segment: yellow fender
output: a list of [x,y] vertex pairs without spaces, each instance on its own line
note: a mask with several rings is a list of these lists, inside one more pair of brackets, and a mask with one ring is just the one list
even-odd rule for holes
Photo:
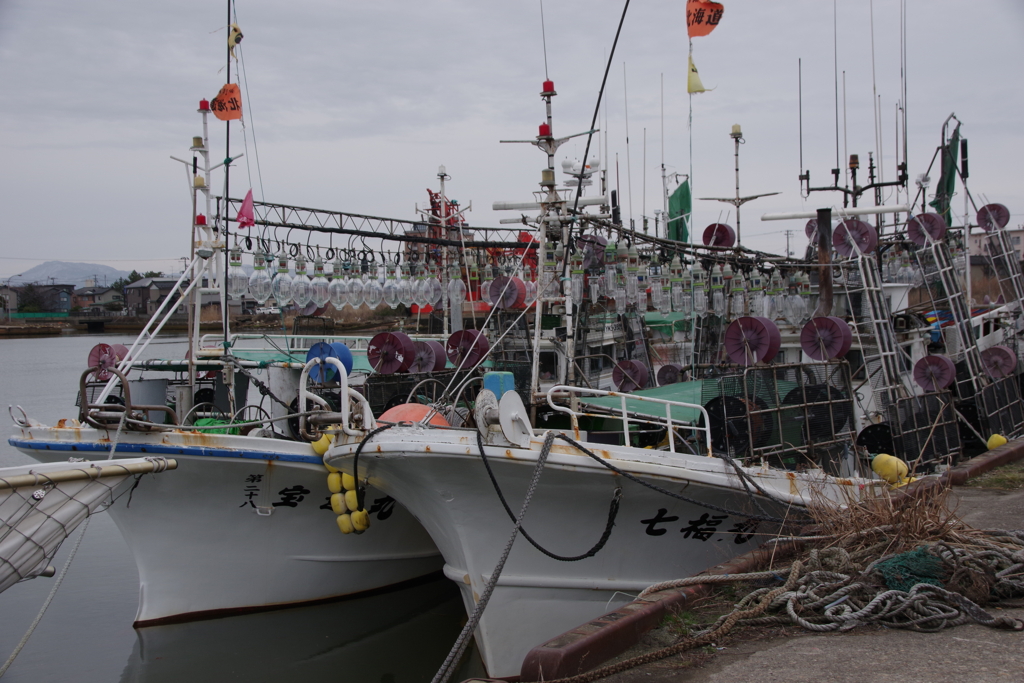
[[1009,442],[1005,437],[997,433],[990,436],[987,442],[987,446],[990,451]]
[[343,514],[349,511],[349,509],[345,501],[345,496],[339,492],[334,492],[330,498],[330,504],[333,511],[339,515]]
[[873,471],[889,484],[895,486],[900,486],[908,483],[907,478],[909,468],[906,462],[899,458],[885,453],[880,453],[872,458],[871,465]]
[[343,479],[341,473],[330,473],[327,478],[328,488],[332,494],[337,494],[342,492],[343,488]]
[[353,490],[349,490],[344,492],[344,499],[345,503],[349,510],[358,510],[359,508],[357,492]]
[[350,474],[342,472],[342,482],[343,486],[346,491],[354,491],[356,488],[356,480],[354,476]]
[[354,532],[355,530],[350,514],[342,514],[337,517],[337,524],[340,530],[344,534],[349,534]]
[[351,520],[355,530],[358,532],[362,532],[369,528],[370,524],[370,520],[368,512],[365,510],[357,510],[351,513]]
[[314,451],[317,455],[322,457],[328,450],[334,438],[332,434],[324,433],[321,438],[311,444]]

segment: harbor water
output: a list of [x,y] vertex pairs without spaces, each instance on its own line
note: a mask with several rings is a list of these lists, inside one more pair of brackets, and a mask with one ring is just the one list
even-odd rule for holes
[[[80,548],[63,583],[31,639],[5,675],[4,683],[43,683],[74,681],[78,683],[199,681],[393,683],[416,683],[430,679],[445,657],[466,618],[456,587],[438,575],[411,586],[331,603],[136,630],[132,626],[138,603],[139,579],[134,560],[112,519],[103,512],[92,517]],[[91,347],[99,342],[131,344],[133,337],[112,335],[70,335],[61,337],[0,340],[0,406],[21,405],[29,416],[49,425],[64,417],[77,417],[74,396]],[[10,655],[36,616],[56,578],[39,578],[18,584],[0,595],[0,664]],[[143,357],[185,357],[186,341],[172,337],[156,339]],[[34,462],[6,443],[12,425],[7,417],[0,447],[0,468]],[[59,573],[79,532],[75,532],[51,562]],[[479,672],[479,658],[471,655],[454,681]]]

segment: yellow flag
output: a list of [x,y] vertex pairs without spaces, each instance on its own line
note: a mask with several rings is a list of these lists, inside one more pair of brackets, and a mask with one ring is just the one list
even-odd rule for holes
[[243,34],[237,24],[230,24],[228,39],[229,52],[231,57],[237,59],[234,53],[234,48],[239,45],[243,38]]
[[688,59],[689,74],[688,72],[688,93],[700,93],[706,91],[702,83],[697,70],[694,64],[691,55]]

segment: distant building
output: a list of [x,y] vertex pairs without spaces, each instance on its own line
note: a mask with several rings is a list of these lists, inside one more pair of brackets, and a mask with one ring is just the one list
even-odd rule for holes
[[18,288],[4,285],[0,287],[0,310],[5,311],[17,311],[19,300],[19,293]]
[[[988,236],[984,233],[973,233],[969,239],[969,247],[971,256],[989,256],[989,251]],[[1017,251],[1018,255],[1018,260],[1024,260],[1024,227],[1019,227],[1015,229],[1005,229],[1003,230],[1009,238],[1010,243],[1013,249]]]
[[131,315],[148,316],[155,312],[174,288],[177,280],[173,278],[153,277],[139,280],[124,287],[124,301],[125,307]]
[[88,286],[74,290],[72,297],[72,307],[76,307],[86,311],[91,310],[108,310],[106,305],[110,304],[123,302],[123,296],[119,291],[112,288]]
[[37,285],[36,289],[42,300],[42,307],[45,312],[54,312],[65,313],[69,312],[72,306],[72,299],[75,288],[73,284],[53,284],[51,285]]

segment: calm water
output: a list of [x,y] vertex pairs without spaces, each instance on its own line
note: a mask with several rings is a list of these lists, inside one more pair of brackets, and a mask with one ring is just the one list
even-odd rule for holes
[[[111,518],[105,514],[93,515],[83,542],[63,584],[30,641],[5,676],[4,683],[99,682],[245,681],[249,683],[292,681],[362,683],[418,683],[431,678],[456,637],[465,616],[456,588],[444,578],[415,587],[332,604],[138,630],[132,628],[138,600],[138,575],[133,558]],[[134,337],[113,335],[78,335],[48,338],[0,339],[0,408],[6,413],[7,404],[21,405],[30,416],[50,425],[62,417],[78,416],[74,404],[78,380],[93,345],[99,342],[131,344]],[[0,594],[0,665],[9,656],[40,608],[53,584],[53,578],[39,578],[16,585]],[[34,462],[6,444],[12,425],[5,413],[0,419],[0,467]],[[153,343],[145,356],[182,357],[187,344],[179,338],[166,338]],[[60,571],[75,535],[52,561]],[[480,672],[476,657],[453,680]]]

